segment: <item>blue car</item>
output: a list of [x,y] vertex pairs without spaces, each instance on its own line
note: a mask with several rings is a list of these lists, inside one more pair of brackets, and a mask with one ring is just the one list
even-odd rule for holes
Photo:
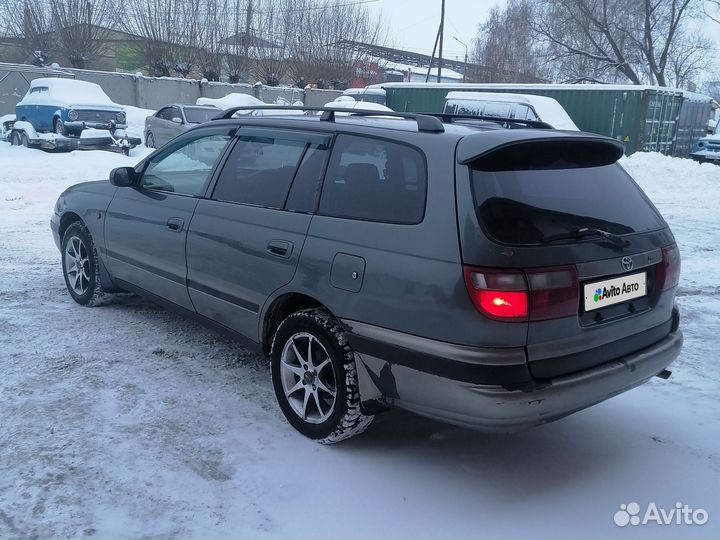
[[690,156],[693,160],[700,162],[707,162],[720,163],[720,135],[719,122],[714,129],[713,134],[705,137],[697,141],[693,146]]
[[31,81],[29,91],[16,106],[16,116],[18,121],[25,121],[31,124],[37,133],[52,132],[58,135],[79,136],[84,129],[89,128],[113,131],[126,128],[126,113],[122,107],[114,103],[110,99],[97,84],[70,79],[54,78],[41,78]]

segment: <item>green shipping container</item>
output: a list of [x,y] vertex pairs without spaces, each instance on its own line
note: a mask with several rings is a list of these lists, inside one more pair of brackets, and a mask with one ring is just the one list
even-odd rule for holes
[[451,91],[482,91],[539,95],[553,98],[559,102],[582,131],[601,134],[623,141],[628,155],[636,151],[657,151],[666,155],[687,156],[694,141],[705,135],[711,112],[711,97],[669,88],[625,85],[560,85],[556,84],[540,85],[516,84],[437,84],[389,83],[381,86],[386,90],[387,106],[397,111],[438,113],[442,111],[447,93]]

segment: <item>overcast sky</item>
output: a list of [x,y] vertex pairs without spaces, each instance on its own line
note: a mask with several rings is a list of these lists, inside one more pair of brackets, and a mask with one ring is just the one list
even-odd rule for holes
[[[377,0],[366,5],[372,13],[381,13],[390,32],[388,45],[431,55],[440,18],[441,0]],[[452,36],[456,36],[466,43],[471,50],[478,24],[486,20],[489,12],[494,5],[505,5],[506,0],[446,0],[446,23],[444,45],[444,57],[463,59],[465,52],[464,47],[454,40]],[[720,25],[708,19],[697,22],[700,27],[714,42],[716,47],[720,50]]]
[[[386,26],[390,30],[389,43],[393,46],[427,54],[431,54],[440,18],[441,0],[381,0],[367,4],[372,13],[382,13]],[[458,57],[461,61],[465,53],[464,47],[454,40],[453,35],[462,40],[471,48],[479,23],[485,20],[492,6],[496,4],[505,4],[505,0],[446,0],[446,23],[444,45],[444,56],[450,58]]]

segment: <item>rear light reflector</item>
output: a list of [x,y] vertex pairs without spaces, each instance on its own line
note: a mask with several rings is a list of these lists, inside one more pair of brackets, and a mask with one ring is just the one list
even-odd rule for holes
[[577,272],[574,266],[543,269],[532,269],[525,272],[528,280],[530,292],[529,302],[530,306],[529,313],[529,321],[536,321],[561,318],[575,315],[578,311],[579,301],[579,282]]
[[528,295],[525,277],[521,272],[513,271],[501,271],[468,267],[464,267],[465,283],[472,302],[481,313],[491,319],[512,322],[526,321],[528,316]]
[[577,315],[579,300],[579,283],[575,266],[532,269],[526,271],[489,269],[470,267],[464,267],[464,276],[467,289],[473,303],[479,312],[490,319],[511,322],[539,321]]
[[679,249],[675,243],[662,249],[662,262],[657,266],[656,274],[657,290],[664,291],[676,287],[679,282],[681,267],[681,261]]

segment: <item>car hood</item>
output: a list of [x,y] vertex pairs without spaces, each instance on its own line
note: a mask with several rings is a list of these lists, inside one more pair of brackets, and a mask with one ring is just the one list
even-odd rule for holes
[[111,195],[117,188],[110,183],[109,179],[100,180],[84,182],[72,185],[63,192],[64,195],[74,192],[97,193],[95,194]]

